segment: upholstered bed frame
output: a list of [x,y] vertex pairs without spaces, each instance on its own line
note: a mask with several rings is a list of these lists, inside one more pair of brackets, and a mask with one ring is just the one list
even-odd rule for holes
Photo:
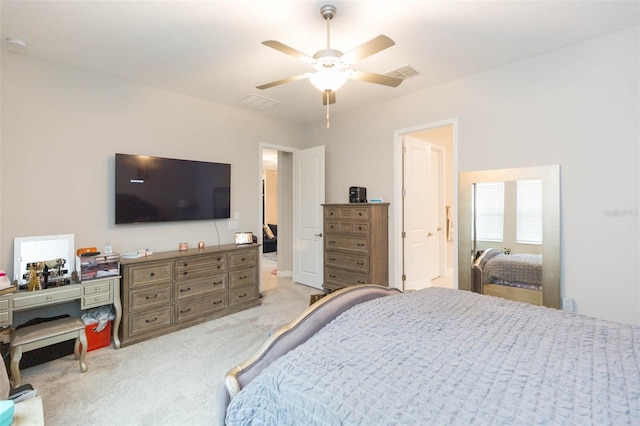
[[224,424],[224,415],[227,406],[233,397],[265,368],[278,358],[304,342],[323,327],[349,308],[358,304],[381,297],[402,293],[397,289],[365,284],[365,285],[350,286],[332,293],[316,302],[306,310],[296,319],[289,324],[281,328],[268,339],[253,356],[241,364],[231,369],[225,377],[225,390],[217,389],[220,394],[217,402],[216,413],[223,417],[218,418],[219,424]]

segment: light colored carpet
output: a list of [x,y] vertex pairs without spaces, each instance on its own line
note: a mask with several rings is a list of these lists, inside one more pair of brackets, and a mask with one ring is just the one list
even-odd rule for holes
[[318,293],[316,289],[292,283],[291,279],[279,278],[262,289],[263,297],[261,306],[117,350],[110,347],[98,349],[87,354],[88,373],[81,374],[77,360],[70,356],[22,370],[22,383],[31,383],[43,398],[45,422],[48,426],[65,425],[201,425],[214,423],[214,390],[224,378],[227,371],[253,354],[271,333],[295,318],[308,307],[311,294]]

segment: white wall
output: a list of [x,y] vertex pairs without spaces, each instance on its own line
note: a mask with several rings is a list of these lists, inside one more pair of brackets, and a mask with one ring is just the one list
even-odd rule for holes
[[[355,182],[368,188],[368,194],[393,200],[393,155],[394,131],[452,118],[458,118],[458,172],[490,169],[561,164],[561,266],[562,294],[575,298],[577,312],[609,319],[640,323],[640,293],[638,223],[639,167],[639,37],[638,26],[583,43],[535,57],[351,113],[332,116],[330,130],[325,129],[322,121],[311,127],[313,144],[326,144],[327,184],[326,202],[347,202],[347,188]],[[398,272],[390,265],[390,283],[398,282]],[[390,240],[397,238],[390,226]],[[395,255],[391,242],[390,257]],[[394,221],[392,207],[390,225]]]
[[[232,163],[232,211],[240,211],[242,230],[259,232],[258,142],[288,146],[326,145],[327,202],[347,202],[349,185],[367,186],[369,196],[393,200],[393,148],[395,131],[453,118],[458,118],[458,171],[463,171],[555,164],[561,164],[562,230],[562,294],[575,298],[578,312],[605,318],[640,323],[638,195],[639,191],[638,27],[636,27],[347,114],[333,116],[328,131],[323,120],[312,126],[304,127],[204,101],[10,53],[2,56],[2,119],[0,268],[12,270],[12,239],[17,236],[75,233],[77,247],[99,245],[109,240],[119,252],[144,246],[156,250],[174,250],[180,241],[218,243],[216,228],[212,221],[174,224],[117,226],[113,225],[113,153],[122,152]],[[216,221],[222,244],[232,241],[233,232],[227,229],[227,221]],[[391,282],[397,280],[397,273],[390,264]],[[390,243],[390,259],[396,256]],[[396,238],[390,226],[390,241]]]
[[259,191],[259,142],[293,147],[303,138],[304,128],[257,114],[60,65],[12,53],[4,53],[2,65],[2,97],[1,226],[2,230],[0,268],[12,271],[13,237],[70,233],[75,234],[76,247],[96,246],[100,249],[107,240],[120,252],[147,247],[154,251],[175,250],[181,240],[193,246],[200,240],[208,245],[232,243],[234,231],[228,230],[228,220],[184,222],[166,224],[114,225],[114,154],[118,152],[185,159],[231,163],[231,210],[240,212],[240,230],[258,232],[261,195]]

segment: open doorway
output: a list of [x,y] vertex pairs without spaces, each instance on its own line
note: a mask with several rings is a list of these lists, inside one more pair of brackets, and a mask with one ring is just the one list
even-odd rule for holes
[[262,248],[262,273],[265,274],[277,275],[278,260],[277,256],[278,230],[278,151],[274,149],[262,149],[262,227],[263,231]]
[[260,281],[260,291],[278,286],[282,277],[293,277],[293,217],[292,213],[293,205],[292,197],[293,187],[293,148],[264,144],[260,144],[260,187],[261,201],[260,226],[262,230],[260,239],[262,255]]
[[396,132],[396,224],[396,255],[395,264],[403,290],[415,290],[432,286],[457,287],[455,279],[456,250],[454,236],[455,198],[455,151],[456,120],[447,121]]

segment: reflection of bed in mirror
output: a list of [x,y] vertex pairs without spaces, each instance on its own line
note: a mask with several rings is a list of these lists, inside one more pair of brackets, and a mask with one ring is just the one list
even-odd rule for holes
[[542,255],[532,254],[504,254],[499,250],[490,248],[481,252],[473,263],[475,287],[478,292],[488,295],[542,306]]

